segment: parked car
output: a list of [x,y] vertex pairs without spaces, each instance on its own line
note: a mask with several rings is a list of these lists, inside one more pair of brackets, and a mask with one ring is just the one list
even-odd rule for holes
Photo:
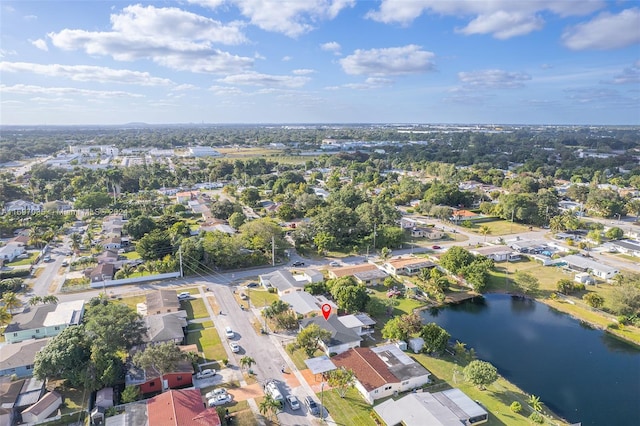
[[432,248],[433,250],[437,250],[441,249],[441,247],[437,245],[433,245]]
[[247,288],[255,288],[259,286],[259,284],[255,282],[251,282],[246,285]]
[[339,267],[340,265],[340,263],[336,261],[331,261],[329,264],[329,266],[334,267]]
[[186,300],[191,298],[191,294],[188,292],[182,292],[178,294],[178,300]]
[[298,267],[303,266],[306,264],[302,261],[296,261],[292,263],[293,268],[294,267]]
[[297,410],[300,408],[300,404],[298,398],[294,395],[290,395],[292,394],[288,395],[287,394],[286,400],[288,404],[292,410]]
[[227,395],[227,390],[224,388],[216,388],[211,391],[207,392],[205,395],[206,400],[212,399],[220,395]]
[[229,345],[233,353],[238,353],[240,350],[240,345],[236,342],[230,342],[230,344]]
[[232,401],[232,396],[228,393],[224,394],[218,395],[213,398],[209,399],[208,402],[209,407],[223,405]]
[[284,399],[280,391],[276,382],[272,380],[268,381],[267,381],[264,387],[265,393],[267,393],[272,396],[271,397],[277,401],[282,402]]
[[304,401],[305,401],[305,405],[308,407],[309,411],[311,414],[316,416],[320,415],[320,409],[317,403],[316,403],[312,397],[308,396],[307,396]]
[[202,379],[211,377],[215,376],[216,372],[214,369],[204,369],[196,374],[196,379]]
[[226,337],[230,339],[235,337],[235,333],[234,332],[231,328],[232,327],[227,326],[225,329],[225,333]]

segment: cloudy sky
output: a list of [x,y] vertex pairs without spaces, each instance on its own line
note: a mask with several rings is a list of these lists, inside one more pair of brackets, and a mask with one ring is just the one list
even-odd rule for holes
[[343,123],[640,124],[640,2],[620,0],[221,0],[191,0],[133,3],[126,0],[100,1],[1,1],[0,6],[0,124],[122,124],[131,122],[164,123]]

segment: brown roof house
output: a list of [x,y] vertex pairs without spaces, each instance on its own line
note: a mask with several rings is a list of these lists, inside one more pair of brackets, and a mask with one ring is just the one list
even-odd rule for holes
[[375,400],[422,387],[430,381],[430,372],[403,352],[393,344],[370,348],[357,348],[346,351],[331,358],[332,362],[338,367],[353,370],[356,379],[355,387],[368,403],[373,404]]
[[330,278],[334,279],[352,275],[358,283],[369,286],[373,286],[381,284],[388,275],[386,272],[380,269],[375,264],[366,263],[366,264],[347,266],[330,269],[328,271]]

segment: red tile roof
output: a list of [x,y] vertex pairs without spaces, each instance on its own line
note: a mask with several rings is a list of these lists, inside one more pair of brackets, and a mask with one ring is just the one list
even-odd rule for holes
[[401,382],[389,370],[386,364],[369,348],[355,348],[334,356],[330,360],[338,367],[342,367],[353,370],[357,379],[368,392],[381,387],[388,383],[396,383]]
[[148,400],[147,402],[148,422],[149,426],[221,426],[221,421],[215,408],[205,408],[201,394],[198,389],[185,389],[181,390],[169,390]]

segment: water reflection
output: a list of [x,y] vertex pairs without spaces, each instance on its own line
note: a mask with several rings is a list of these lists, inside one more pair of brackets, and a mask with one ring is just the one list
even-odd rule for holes
[[512,295],[511,298],[511,312],[515,314],[526,314],[531,312],[536,309],[536,303],[534,300],[527,297],[523,297]]

